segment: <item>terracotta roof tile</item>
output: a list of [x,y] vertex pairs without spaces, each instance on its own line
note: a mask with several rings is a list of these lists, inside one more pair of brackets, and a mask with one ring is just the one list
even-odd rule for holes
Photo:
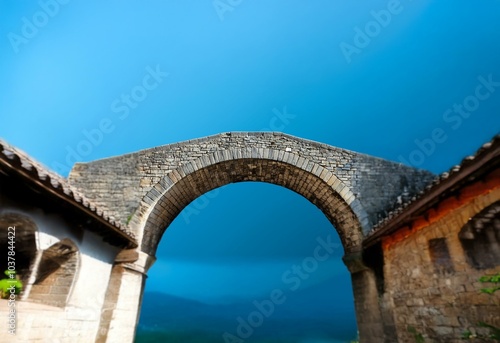
[[48,187],[55,191],[64,198],[75,201],[81,206],[94,213],[129,238],[130,241],[135,243],[135,236],[115,218],[117,217],[112,214],[101,210],[93,203],[89,200],[77,189],[71,186],[66,179],[50,170],[46,167],[29,156],[19,149],[12,146],[0,139],[0,162],[8,163],[14,170],[27,172],[35,180],[39,181],[46,187]]
[[440,185],[446,180],[452,178],[463,169],[476,161],[477,157],[486,153],[496,148],[500,145],[500,135],[496,135],[488,142],[484,144],[473,154],[464,158],[459,165],[452,166],[449,171],[444,172],[436,177],[431,183],[426,186],[424,190],[420,191],[416,196],[414,196],[408,201],[391,210],[386,217],[381,219],[373,228],[367,236],[368,238],[389,222],[400,214],[404,212],[405,209],[430,192]]

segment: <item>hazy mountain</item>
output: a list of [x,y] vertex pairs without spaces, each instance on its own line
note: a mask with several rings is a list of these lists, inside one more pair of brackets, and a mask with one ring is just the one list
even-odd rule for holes
[[[355,315],[352,306],[348,306],[343,302],[335,302],[329,294],[334,291],[327,282],[307,289],[285,292],[286,300],[271,310],[265,297],[256,300],[259,304],[266,303],[268,307],[259,311],[253,301],[237,301],[230,304],[209,304],[156,292],[145,292],[137,338],[137,342],[143,343],[156,341],[181,342],[224,342],[223,334],[226,332],[236,336],[239,324],[238,317],[248,324],[250,314],[253,313],[254,323],[264,318],[261,325],[248,326],[253,333],[243,342],[302,342],[307,343],[332,342],[336,340],[343,342],[353,339],[356,333]],[[268,311],[269,316],[254,314],[258,312]]]

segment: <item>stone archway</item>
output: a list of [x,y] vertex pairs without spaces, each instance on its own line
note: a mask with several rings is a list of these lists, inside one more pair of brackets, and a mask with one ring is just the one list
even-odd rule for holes
[[[367,215],[363,208],[352,192],[338,177],[322,167],[305,159],[301,162],[300,167],[291,156],[290,161],[277,160],[261,157],[252,157],[252,151],[233,151],[239,158],[214,155],[188,163],[170,173],[163,178],[144,196],[140,206],[131,221],[131,226],[138,233],[141,251],[153,256],[164,232],[179,213],[192,201],[209,191],[231,183],[249,181],[258,181],[278,185],[289,189],[303,196],[321,210],[337,230],[347,255],[361,250],[361,241],[363,236],[362,221],[366,222]],[[269,155],[278,155],[278,151],[270,150]]]
[[344,261],[351,273],[359,331],[362,342],[379,342],[384,340],[375,275],[364,263],[361,255],[363,238],[395,203],[406,201],[418,192],[434,178],[433,174],[396,163],[280,133],[223,133],[222,134],[154,148],[135,153],[82,164],[76,164],[69,177],[71,184],[87,191],[85,195],[103,210],[118,214],[138,239],[139,247],[136,251],[123,251],[117,258],[108,288],[107,298],[113,299],[114,306],[105,318],[101,318],[101,334],[99,341],[106,342],[133,341],[147,271],[154,262],[156,249],[166,228],[189,203],[210,190],[235,182],[260,181],[282,186],[302,195],[321,210],[337,230],[345,250]]
[[369,337],[382,339],[383,332],[377,298],[378,296],[373,272],[364,266],[361,256],[361,246],[363,235],[363,227],[362,222],[367,223],[367,214],[348,186],[335,175],[324,168],[306,159],[300,161],[291,155],[286,156],[278,151],[270,150],[268,156],[276,156],[277,160],[262,156],[251,150],[234,150],[229,154],[213,154],[185,164],[162,178],[143,198],[140,206],[131,219],[130,227],[137,232],[140,244],[140,250],[150,256],[154,256],[159,243],[168,226],[187,205],[200,196],[213,189],[235,182],[256,181],[269,183],[285,187],[301,195],[319,208],[329,220],[338,233],[345,251],[344,261],[353,275],[353,288],[356,302],[357,314],[365,313],[357,318],[361,334],[367,342]]

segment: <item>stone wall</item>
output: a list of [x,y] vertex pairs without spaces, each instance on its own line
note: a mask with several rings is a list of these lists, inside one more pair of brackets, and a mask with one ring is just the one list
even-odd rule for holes
[[243,154],[257,158],[276,161],[289,161],[299,168],[304,169],[313,164],[321,166],[333,174],[352,191],[368,215],[363,226],[367,230],[398,201],[398,196],[404,196],[399,201],[408,200],[435,177],[431,173],[374,157],[280,133],[246,132],[233,132],[162,146],[124,155],[86,163],[76,163],[69,176],[70,183],[78,188],[102,209],[116,214],[124,225],[139,206],[142,198],[169,173],[190,162],[196,164],[204,158],[216,163],[221,160],[238,159]]
[[17,302],[16,334],[11,336],[8,331],[7,320],[9,313],[8,301],[0,298],[0,322],[1,342],[40,342],[63,343],[85,343],[94,342],[95,330],[99,322],[99,317],[91,316],[80,309],[76,308],[64,308],[24,301]]
[[382,319],[377,298],[377,290],[375,285],[376,281],[372,270],[367,269],[365,270],[356,272],[351,274],[357,322],[359,335],[361,342],[366,343],[371,343],[384,342],[385,334],[383,331]]
[[[408,200],[435,178],[433,174],[396,163],[279,133],[225,133],[213,136],[159,147],[121,156],[75,165],[69,176],[69,182],[105,211],[116,214],[138,237],[141,252],[153,257],[164,231],[177,215],[193,200],[211,190],[233,182],[252,181],[266,182],[282,186],[301,194],[321,210],[337,230],[342,241],[348,259],[360,252],[363,235],[396,204]],[[116,298],[116,306],[106,303],[106,312],[101,323],[99,341],[120,342],[132,339],[140,303],[143,275],[124,269],[116,292],[109,292],[107,296]],[[361,338],[366,342],[379,342],[384,336],[377,299],[375,274],[369,270],[356,270],[352,280],[355,291],[358,324]]]
[[[403,228],[383,240],[385,294],[381,298],[382,310],[386,309],[392,313],[397,332],[398,342],[415,342],[414,335],[407,330],[412,327],[425,338],[425,342],[464,342],[459,338],[466,329],[476,330],[479,320],[500,327],[500,294],[490,295],[480,293],[479,289],[486,286],[477,281],[482,275],[500,273],[500,260],[497,260],[496,268],[476,269],[470,263],[459,238],[460,231],[475,215],[500,199],[500,188],[498,175],[476,183],[463,189],[456,196],[443,200],[436,208],[432,209],[424,216],[415,220],[412,230]],[[479,332],[488,332],[480,329]],[[496,228],[498,236],[500,231]]]

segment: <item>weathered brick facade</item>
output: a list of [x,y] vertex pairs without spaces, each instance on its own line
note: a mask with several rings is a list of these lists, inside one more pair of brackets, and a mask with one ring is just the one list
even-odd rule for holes
[[[500,272],[500,259],[493,268],[476,269],[468,261],[466,252],[460,241],[460,232],[467,223],[485,208],[493,204],[500,208],[500,175],[498,174],[464,188],[454,197],[443,200],[435,209],[416,219],[412,230],[404,227],[393,235],[383,238],[385,291],[388,295],[385,306],[392,310],[398,342],[412,342],[413,336],[407,329],[412,326],[430,342],[461,342],[460,338],[463,332],[468,329],[477,330],[480,321],[500,327],[500,296],[481,293],[480,289],[487,286],[477,281],[482,275],[491,275]],[[484,335],[489,330],[479,329]]]
[[370,263],[375,271],[381,312],[384,324],[385,342],[414,342],[418,336],[428,342],[463,342],[462,335],[467,331],[482,337],[472,341],[488,341],[489,329],[480,326],[479,321],[500,328],[500,297],[496,294],[489,295],[481,292],[482,288],[495,286],[479,282],[480,277],[500,274],[500,140],[498,136],[487,143],[473,156],[465,158],[460,165],[443,174],[420,195],[392,212],[388,219],[382,221],[364,239],[365,262]]

